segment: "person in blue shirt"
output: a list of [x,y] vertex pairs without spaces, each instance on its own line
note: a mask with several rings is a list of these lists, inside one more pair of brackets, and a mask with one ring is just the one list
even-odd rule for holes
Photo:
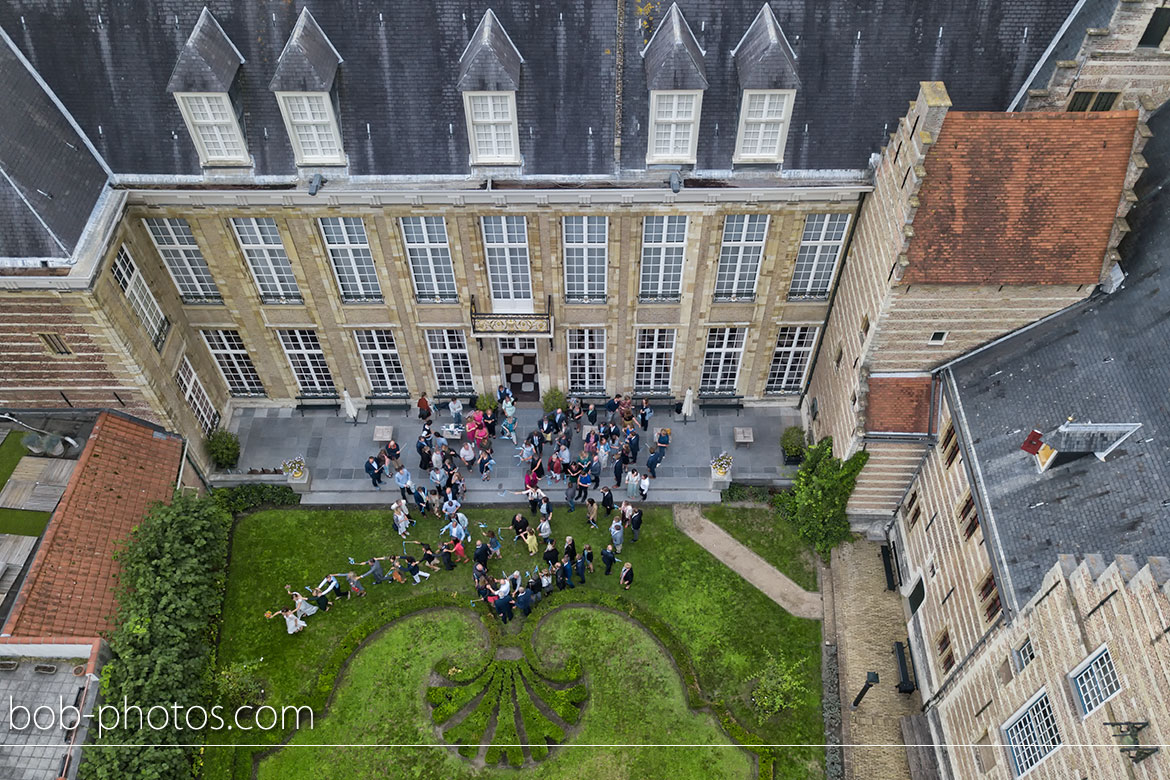
[[447,533],[454,539],[461,541],[467,539],[468,535],[467,531],[459,522],[457,518],[453,517],[449,523],[440,531],[440,535]]
[[515,606],[521,613],[524,617],[530,615],[534,603],[532,592],[527,588],[522,585],[515,593]]
[[636,465],[640,447],[640,437],[637,432],[637,428],[631,425],[628,429],[626,437],[626,443],[630,446],[631,462]]

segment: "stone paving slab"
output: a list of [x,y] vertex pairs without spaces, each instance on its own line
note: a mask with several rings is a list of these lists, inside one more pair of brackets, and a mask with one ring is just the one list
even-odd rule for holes
[[790,613],[798,617],[821,620],[824,615],[821,594],[805,591],[757,554],[745,546],[721,528],[703,517],[698,506],[693,504],[681,504],[674,507],[674,520],[677,527],[750,583]]

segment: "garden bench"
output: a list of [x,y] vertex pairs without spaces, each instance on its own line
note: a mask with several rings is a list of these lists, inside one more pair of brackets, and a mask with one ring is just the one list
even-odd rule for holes
[[324,409],[333,408],[338,416],[342,406],[340,398],[334,394],[333,396],[296,396],[297,403],[296,408],[302,417],[306,408],[319,408]]
[[905,645],[899,641],[893,642],[893,653],[895,657],[898,670],[899,681],[896,687],[897,691],[904,694],[911,694],[917,687],[911,678],[910,669],[910,665],[908,661]]
[[742,402],[743,396],[737,395],[721,395],[719,396],[700,396],[698,405],[700,409],[721,408],[734,408],[738,417],[744,406]]
[[372,411],[381,409],[390,410],[404,410],[407,414],[414,405],[409,397],[393,396],[364,396],[367,402],[366,407],[367,411]]

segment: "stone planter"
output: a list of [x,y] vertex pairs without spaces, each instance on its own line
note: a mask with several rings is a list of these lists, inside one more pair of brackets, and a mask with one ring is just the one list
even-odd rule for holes
[[730,486],[731,480],[730,470],[721,473],[712,468],[711,471],[711,489],[720,491],[726,489]]
[[311,484],[311,473],[309,469],[305,467],[300,477],[295,477],[291,471],[287,476],[287,482],[293,491],[299,494],[309,493]]

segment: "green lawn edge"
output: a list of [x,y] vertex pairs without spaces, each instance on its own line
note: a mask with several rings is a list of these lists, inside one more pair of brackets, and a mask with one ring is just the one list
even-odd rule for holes
[[700,506],[702,515],[766,561],[804,590],[815,593],[818,589],[817,574],[813,561],[815,557],[814,551],[801,540],[794,526],[782,517],[772,507],[734,507],[718,504]]

